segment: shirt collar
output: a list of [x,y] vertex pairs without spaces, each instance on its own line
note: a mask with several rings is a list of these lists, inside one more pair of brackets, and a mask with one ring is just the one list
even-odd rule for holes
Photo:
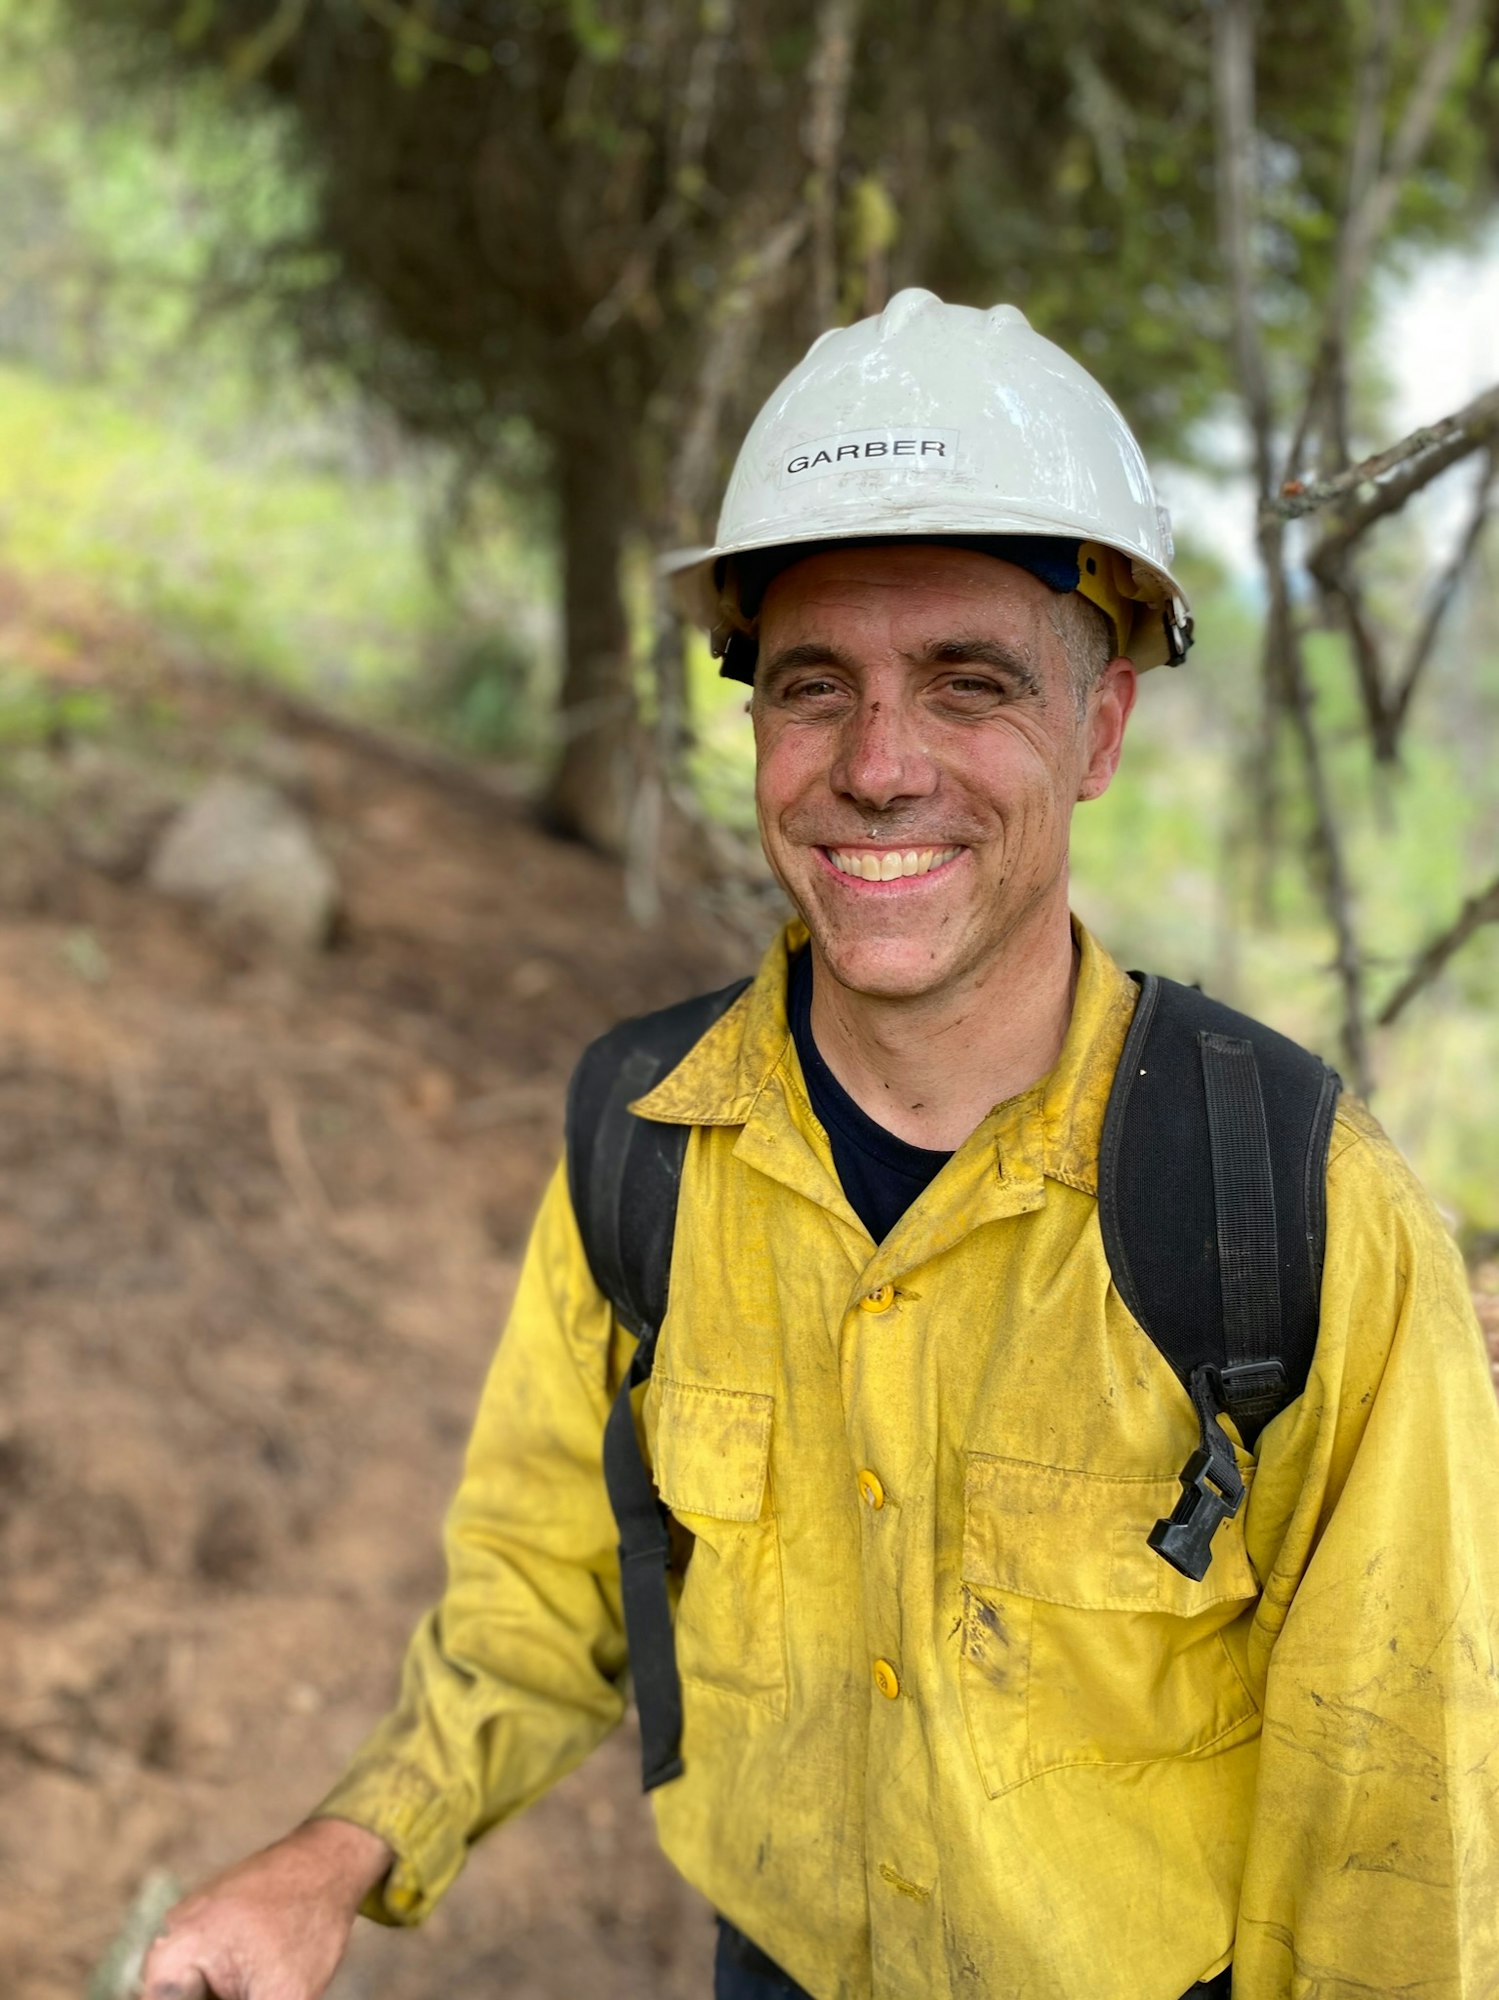
[[[1109,1090],[1138,997],[1138,988],[1080,922],[1073,920],[1080,959],[1072,1015],[1060,1055],[1052,1071],[1020,1096],[995,1107],[984,1124],[994,1123],[1007,1171],[1021,1167],[1092,1193],[1097,1192],[1097,1160]],[[665,1079],[629,1107],[639,1115],[662,1122],[720,1126],[747,1124],[766,1085],[786,1062],[795,1063],[786,1003],[789,960],[807,941],[806,926],[798,919],[787,924],[770,946],[751,985]]]

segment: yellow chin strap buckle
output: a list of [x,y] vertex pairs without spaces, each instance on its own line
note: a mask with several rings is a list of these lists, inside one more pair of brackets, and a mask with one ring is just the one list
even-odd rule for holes
[[1166,597],[1158,591],[1147,596],[1137,582],[1132,562],[1120,552],[1096,542],[1084,541],[1078,546],[1078,593],[1097,606],[1112,623],[1116,656],[1133,658],[1136,633],[1146,619],[1157,618],[1163,621],[1167,661],[1173,666],[1181,663],[1192,643],[1192,626],[1180,599]]
[[1111,622],[1116,656],[1129,657],[1136,612],[1135,585],[1130,561],[1118,552],[1099,543],[1084,541],[1078,547],[1078,593],[1099,608]]

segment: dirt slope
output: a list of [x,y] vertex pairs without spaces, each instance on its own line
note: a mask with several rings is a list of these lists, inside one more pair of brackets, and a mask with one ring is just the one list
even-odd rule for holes
[[[165,1866],[187,1881],[276,1834],[315,1801],[389,1697],[405,1634],[441,1579],[436,1532],[533,1206],[559,1145],[562,1087],[580,1045],[612,1020],[727,977],[747,956],[701,927],[633,928],[613,869],[539,836],[519,813],[482,813],[346,743],[269,722],[253,701],[156,681],[134,634],[38,609],[0,596],[0,652],[125,687],[154,757],[191,776],[230,762],[275,773],[308,810],[348,892],[338,948],[298,966],[218,941],[136,881],[114,881],[75,858],[90,829],[34,807],[39,759],[66,767],[67,741],[29,751],[29,807],[0,789],[0,1894],[0,1992],[9,2000],[76,2000],[148,1870]],[[491,1839],[435,1922],[415,1938],[365,1927],[336,1991],[343,1998],[701,1996],[709,1950],[709,1916],[658,1860],[626,1736],[524,1821]]]

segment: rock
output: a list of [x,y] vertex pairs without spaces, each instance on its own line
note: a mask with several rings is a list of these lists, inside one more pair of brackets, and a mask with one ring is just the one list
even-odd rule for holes
[[292,950],[316,948],[328,942],[339,908],[339,887],[333,867],[318,845],[305,819],[273,787],[227,774],[213,779],[169,824],[154,847],[148,877],[160,892],[201,907],[217,928],[234,933],[248,932]]

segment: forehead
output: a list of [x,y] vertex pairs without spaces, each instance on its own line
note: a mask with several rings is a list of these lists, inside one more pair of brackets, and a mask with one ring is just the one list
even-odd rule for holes
[[770,582],[761,611],[761,647],[774,634],[783,638],[788,626],[806,624],[929,623],[958,619],[965,629],[1009,633],[1030,632],[1054,595],[1040,579],[1008,562],[970,549],[918,542],[824,550],[782,571]]

